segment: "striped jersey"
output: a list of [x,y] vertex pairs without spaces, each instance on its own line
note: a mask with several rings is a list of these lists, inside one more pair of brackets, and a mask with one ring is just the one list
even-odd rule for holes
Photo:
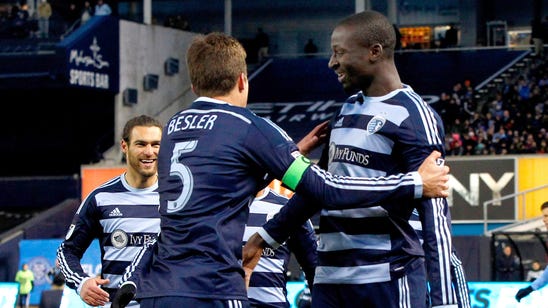
[[[248,297],[253,307],[270,308],[286,308],[290,307],[287,297],[287,291],[286,287],[288,267],[292,251],[303,271],[308,281],[313,281],[315,268],[317,263],[317,248],[315,232],[310,219],[290,235],[285,244],[274,250],[268,247],[264,249],[261,257],[251,276],[248,291]],[[279,211],[282,206],[286,204],[288,199],[267,188],[261,195],[256,197],[250,206],[248,222],[245,228],[243,243],[253,234],[268,220]]]
[[[416,169],[434,149],[444,153],[443,127],[439,116],[408,85],[380,97],[365,97],[361,91],[347,99],[331,122],[329,142],[319,162],[330,172],[337,175],[369,177],[387,176]],[[384,200],[371,207],[335,210],[327,208],[320,212],[318,253],[319,263],[316,272],[314,284],[362,284],[382,282],[401,277],[418,262],[423,262],[424,251],[416,233],[409,221],[413,209],[423,207],[428,210],[429,217],[446,215],[441,211],[436,213],[433,208],[440,209],[446,205],[445,199],[408,198],[397,200]],[[450,235],[445,217],[440,217],[436,226],[423,224],[424,228],[437,228],[434,232],[442,232],[438,248],[450,253]],[[285,233],[282,223],[272,220],[265,227],[264,236],[282,240]],[[303,198],[299,203],[305,204],[311,202]],[[280,217],[278,221],[283,222],[284,218]],[[432,254],[439,251],[427,251]],[[432,239],[425,235],[425,240]],[[443,267],[449,264],[438,264]],[[289,216],[294,215],[287,210]]]
[[158,161],[161,227],[161,232],[155,245],[152,258],[143,258],[142,262],[151,266],[141,267],[135,264],[136,271],[128,278],[137,285],[137,298],[176,296],[222,300],[235,300],[248,301],[241,262],[242,256],[242,241],[251,203],[256,193],[267,185],[273,178],[282,179],[296,188],[296,194],[316,196],[322,203],[351,205],[358,203],[373,204],[383,198],[404,195],[408,198],[422,194],[422,181],[416,171],[379,180],[333,176],[315,165],[309,165],[299,152],[297,146],[285,132],[269,120],[259,117],[248,109],[236,106],[212,98],[200,97],[189,108],[175,114],[164,127]]
[[98,239],[102,258],[101,278],[110,279],[110,284],[102,287],[110,294],[111,300],[126,268],[142,248],[149,242],[155,240],[160,229],[160,221],[158,209],[159,201],[159,196],[157,192],[157,183],[150,187],[142,189],[133,188],[125,181],[125,173],[103,184],[92,191],[81,204],[75,214],[64,240],[57,250],[57,257],[62,271],[66,279],[67,286],[78,291],[82,281],[90,275],[84,271],[80,263],[81,258],[94,239]]
[[[453,246],[450,263],[451,267],[451,276],[453,287],[457,300],[457,308],[471,308],[468,284],[466,278],[465,273],[462,262],[458,256],[456,251]],[[419,237],[421,244],[424,244],[423,235],[422,224],[417,209],[414,209],[411,216],[409,221],[412,226],[416,231]],[[435,289],[429,291],[429,297],[437,291]],[[455,303],[445,305],[448,307],[453,306],[454,308]],[[437,305],[433,305],[432,307],[440,306],[439,301]]]

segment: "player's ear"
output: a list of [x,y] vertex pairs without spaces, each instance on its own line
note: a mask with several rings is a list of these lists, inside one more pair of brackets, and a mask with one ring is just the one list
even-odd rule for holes
[[369,48],[369,57],[371,61],[375,61],[381,57],[383,56],[384,50],[382,45],[378,43],[375,44],[374,44],[370,47]]
[[122,152],[124,155],[127,154],[128,149],[128,145],[126,141],[122,138],[120,142],[120,145]]
[[246,74],[242,72],[239,76],[238,81],[238,87],[239,91],[243,91],[244,89],[248,87],[248,81],[247,76]]

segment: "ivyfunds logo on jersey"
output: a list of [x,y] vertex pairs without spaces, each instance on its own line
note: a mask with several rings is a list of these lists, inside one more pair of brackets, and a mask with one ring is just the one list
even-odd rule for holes
[[336,162],[350,163],[358,165],[365,166],[369,164],[369,155],[355,151],[353,148],[346,146],[338,146],[334,143],[330,143],[329,148],[329,163]]
[[109,217],[119,217],[123,216],[123,215],[119,209],[120,208],[116,208],[114,209],[109,213]]

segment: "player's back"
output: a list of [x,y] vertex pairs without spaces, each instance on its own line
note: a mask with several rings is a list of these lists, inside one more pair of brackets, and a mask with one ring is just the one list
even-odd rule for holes
[[[240,294],[241,299],[247,299],[242,269],[240,264],[243,232],[248,215],[248,207],[256,192],[265,186],[272,179],[265,174],[280,177],[290,164],[288,153],[297,150],[295,145],[285,133],[265,119],[260,118],[245,108],[232,106],[220,101],[206,98],[199,98],[190,108],[173,116],[164,129],[159,157],[159,185],[162,232],[158,242],[158,253],[145,286],[139,290],[146,298],[147,286],[149,282],[152,290],[162,290],[163,294],[150,294],[150,296],[167,295],[235,299],[234,294]],[[169,267],[169,276],[164,272]],[[151,287],[158,282],[160,287]]]

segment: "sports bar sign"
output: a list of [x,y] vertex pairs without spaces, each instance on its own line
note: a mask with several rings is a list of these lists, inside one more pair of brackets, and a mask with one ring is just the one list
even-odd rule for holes
[[109,16],[98,16],[91,19],[73,33],[58,46],[60,46],[57,52],[61,57],[60,61],[63,68],[60,74],[67,81],[70,86],[88,88],[100,90],[105,90],[117,93],[119,89],[119,24],[116,18]]

